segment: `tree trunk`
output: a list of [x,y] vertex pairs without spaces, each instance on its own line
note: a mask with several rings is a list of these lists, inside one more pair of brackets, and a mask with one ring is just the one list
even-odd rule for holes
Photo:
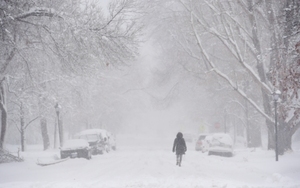
[[261,147],[262,144],[261,139],[261,125],[254,125],[252,124],[249,128],[249,136],[248,147]]
[[45,117],[42,117],[40,121],[41,126],[41,130],[43,141],[44,150],[50,149],[49,148],[50,146],[50,142],[48,134],[47,125],[47,121]]
[[25,132],[23,128],[21,126],[21,151],[24,152],[25,150]]
[[20,121],[21,125],[20,129],[21,139],[21,151],[23,151],[24,153],[25,149],[25,125],[24,116],[23,103],[21,103],[20,112]]
[[[274,123],[267,119],[266,118],[266,122],[268,133],[268,150],[273,149],[275,148],[274,135]],[[264,110],[266,114],[268,114],[271,118],[272,116],[271,103],[269,94],[267,94],[262,88],[263,104]],[[263,75],[264,79],[266,79],[265,76],[264,77]],[[265,80],[264,83],[266,83]],[[260,73],[263,74],[265,73]]]
[[1,128],[0,143],[0,149],[3,149],[4,145],[5,136],[7,128],[7,113],[5,108],[1,102],[0,106],[1,112]]
[[279,154],[282,154],[287,151],[292,151],[292,137],[294,133],[292,129],[288,124],[280,119],[279,122],[279,140]]
[[0,82],[0,102],[1,118],[1,126],[0,143],[0,149],[3,149],[4,145],[5,136],[7,128],[7,119],[6,102],[6,93],[4,85],[4,80],[3,78]]
[[[279,74],[283,74],[278,71],[283,71],[287,69],[289,65],[288,57],[289,55],[290,42],[291,38],[290,37],[293,32],[295,32],[295,28],[298,28],[293,20],[298,20],[299,16],[299,10],[300,4],[298,0],[287,0],[285,3],[284,15],[285,17],[282,28],[284,29],[282,37],[277,34],[281,31],[276,31],[275,25],[278,25],[276,18],[273,11],[275,1],[266,1],[266,8],[268,13],[269,29],[271,32],[271,39],[270,37],[271,45],[270,63],[273,81],[271,79],[272,85],[276,87],[283,92],[280,103],[283,104],[287,101],[286,94],[283,89],[285,82],[278,80]],[[278,120],[277,118],[278,126],[278,152],[281,156],[285,151],[292,150],[292,137],[294,133],[292,130],[291,125],[287,123],[282,119],[283,111],[281,111],[279,105],[278,112]],[[274,149],[275,143],[274,125],[268,123],[269,137],[269,142],[268,149]],[[285,48],[282,48],[283,44]]]
[[[294,40],[298,38],[299,34],[295,35],[295,33],[299,33],[300,29],[299,19],[300,17],[300,4],[299,0],[287,0],[285,4],[285,10],[284,8],[285,14],[284,27],[284,33],[282,39],[285,47],[283,51],[281,51],[281,57],[282,61],[280,62],[280,66],[285,70],[292,68],[291,63],[288,59],[288,55],[294,55],[290,53],[289,50],[292,46]],[[297,129],[298,125],[293,125],[293,121],[289,121],[287,124],[281,115],[279,118],[280,125],[279,128],[279,142],[280,148],[279,152],[283,153],[286,151],[292,150],[292,137]],[[282,99],[281,103],[286,103],[288,94],[283,91]],[[280,89],[284,88],[285,82],[278,81],[280,84]],[[299,118],[295,110],[294,115],[295,119]],[[299,86],[293,86],[296,91]],[[296,58],[299,59],[299,51]],[[298,80],[298,77],[293,79]]]
[[[39,97],[40,118],[41,116],[40,121],[41,131],[43,142],[44,150],[45,150],[49,149],[50,145],[50,141],[48,133],[47,125],[46,112],[46,100],[45,96],[41,95]],[[46,87],[46,85],[44,84],[42,84],[42,88],[45,89]]]
[[[277,32],[274,26],[276,25],[276,20],[273,9],[273,1],[266,1],[266,9],[268,13],[267,16],[269,23],[270,36],[270,46],[272,50],[271,49],[270,58],[270,64],[271,70],[277,70],[276,65],[281,58],[280,55],[280,51],[278,50],[280,45],[276,33]],[[274,123],[270,122],[267,122],[268,130],[268,149],[275,149],[275,127]],[[276,86],[276,80],[270,80],[273,86]],[[280,124],[278,120],[278,128]],[[281,114],[278,114],[278,118],[280,115]],[[272,101],[269,101],[269,105],[270,103]]]
[[[257,52],[256,53],[257,69],[259,77],[261,80],[261,82],[266,83],[267,79],[266,78],[265,72],[263,64],[261,49],[260,41],[258,35],[257,28],[257,24],[256,19],[253,12],[253,0],[248,0],[248,9],[251,14],[249,15],[250,21],[252,28],[252,37],[253,43]],[[263,107],[266,114],[270,116],[272,114],[271,111],[270,103],[268,93],[263,89],[261,89],[263,101]],[[268,127],[268,130],[270,130],[269,124],[270,125],[268,120],[266,120],[266,123]],[[269,138],[268,141],[270,141]]]

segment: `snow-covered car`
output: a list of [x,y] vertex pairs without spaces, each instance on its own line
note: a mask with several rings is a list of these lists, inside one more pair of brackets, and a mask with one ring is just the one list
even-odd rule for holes
[[107,143],[108,137],[105,130],[101,129],[89,129],[82,131],[75,135],[75,138],[81,139],[85,139],[88,142],[90,147],[93,155],[99,154],[103,154],[105,150],[106,152],[107,150]]
[[106,151],[107,152],[109,152],[111,149],[116,150],[116,139],[114,135],[108,131],[104,129],[87,129],[75,135],[76,138],[84,139],[88,141],[92,149],[92,153],[93,155],[98,154],[102,154]]
[[86,140],[82,139],[70,139],[72,140],[68,140],[64,143],[63,147],[60,148],[60,151],[61,159],[68,158],[66,157],[75,158],[82,158],[91,159],[91,149],[88,142]]
[[229,134],[222,133],[216,133],[212,135],[211,138],[209,142],[208,155],[218,155],[232,157],[233,155],[233,141]]
[[209,144],[209,139],[206,139],[210,136],[207,134],[200,134],[198,137],[198,138],[195,144],[195,150],[198,151],[206,152],[208,150]]

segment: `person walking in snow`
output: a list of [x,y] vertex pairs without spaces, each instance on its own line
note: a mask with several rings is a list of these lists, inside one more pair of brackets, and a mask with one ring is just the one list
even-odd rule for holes
[[178,132],[176,138],[175,138],[172,151],[175,152],[176,150],[176,165],[177,165],[181,166],[182,156],[187,150],[186,144],[184,138],[183,139],[183,134],[180,132]]

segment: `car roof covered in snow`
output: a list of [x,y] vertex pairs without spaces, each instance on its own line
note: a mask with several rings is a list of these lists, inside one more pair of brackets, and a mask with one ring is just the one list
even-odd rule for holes
[[225,133],[214,133],[212,136],[213,139],[216,139],[221,142],[227,144],[232,145],[233,143],[233,141],[231,137],[229,137],[231,136]]
[[107,131],[103,129],[89,129],[82,131],[77,134],[78,136],[81,135],[96,134],[101,134],[102,136],[106,136],[107,135]]

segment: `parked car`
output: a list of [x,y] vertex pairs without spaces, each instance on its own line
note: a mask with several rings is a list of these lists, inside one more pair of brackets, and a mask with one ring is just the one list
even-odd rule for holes
[[207,139],[208,135],[209,134],[200,134],[198,137],[198,138],[195,145],[195,150],[198,151],[206,152],[208,150],[209,144],[209,140]]
[[85,139],[88,142],[91,149],[93,155],[102,154],[107,150],[107,139],[108,139],[105,131],[101,129],[88,129],[83,131],[82,131],[75,135],[75,138],[81,139]]
[[88,142],[86,140],[82,139],[71,139],[73,140],[68,140],[64,143],[63,147],[60,148],[60,151],[61,159],[68,158],[66,157],[75,158],[82,158],[91,159],[91,149]]
[[208,155],[216,155],[232,157],[233,155],[233,141],[229,134],[222,133],[216,133],[212,135],[211,138],[209,145],[208,151]]
[[94,155],[98,154],[102,154],[105,152],[110,152],[111,149],[115,150],[116,148],[116,140],[114,136],[108,131],[104,129],[87,129],[75,135],[76,138],[85,139],[88,141],[92,149],[92,154]]

